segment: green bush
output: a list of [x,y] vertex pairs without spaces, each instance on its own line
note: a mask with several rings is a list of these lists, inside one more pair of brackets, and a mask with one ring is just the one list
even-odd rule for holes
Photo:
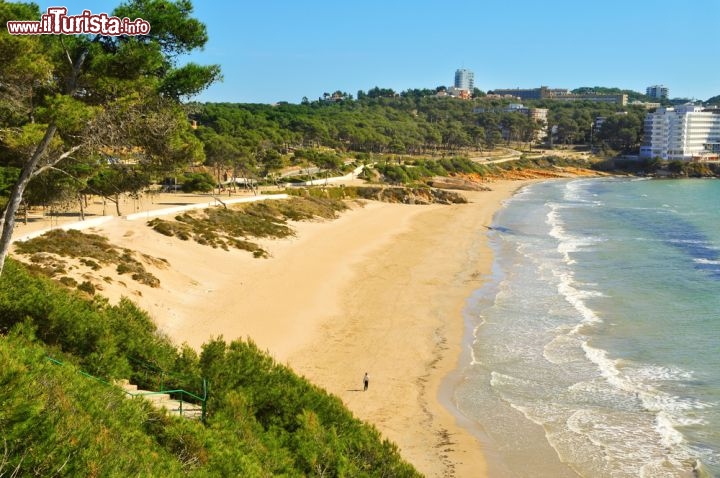
[[214,178],[207,173],[204,172],[200,173],[186,173],[183,179],[182,188],[182,192],[210,192],[215,188],[216,182]]
[[395,184],[406,184],[410,182],[410,178],[406,171],[406,167],[402,166],[387,164],[383,165],[385,166],[378,167],[378,169],[384,177],[386,181]]
[[0,466],[0,475],[29,476],[182,476],[182,467],[170,449],[159,445],[157,439],[143,429],[143,424],[159,418],[147,404],[138,400],[128,400],[120,389],[102,384],[78,374],[74,365],[62,366],[49,362],[41,346],[18,334],[0,338],[0,401],[3,405],[0,417],[0,428],[3,438],[4,458]]
[[85,281],[78,285],[77,284],[77,289],[87,293],[91,295],[93,295],[96,293],[96,289],[94,285],[90,282],[89,281]]
[[[66,290],[44,278],[30,275],[19,264],[9,259],[0,280],[0,401],[0,429],[4,442],[4,459],[0,464],[0,475],[10,473],[23,476],[313,476],[323,472],[326,476],[417,477],[418,473],[400,458],[397,447],[382,438],[376,429],[354,418],[338,400],[276,362],[251,342],[213,340],[204,345],[200,355],[186,346],[177,348],[161,335],[149,317],[126,298],[113,307],[99,297],[89,300]],[[79,374],[83,370],[103,379],[126,378],[146,389],[184,389],[201,395],[201,378],[207,379],[209,394],[206,423],[168,416],[140,399],[130,400],[117,388]],[[44,358],[48,352],[66,363],[63,367]]]

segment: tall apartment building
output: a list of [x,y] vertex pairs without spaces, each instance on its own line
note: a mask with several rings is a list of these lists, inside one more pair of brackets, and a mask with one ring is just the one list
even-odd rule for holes
[[648,158],[658,157],[665,160],[688,160],[701,157],[708,152],[713,144],[720,143],[720,112],[706,110],[702,107],[690,105],[676,107],[660,108],[655,112],[647,114],[644,123],[645,140],[640,152],[640,156]]
[[454,87],[459,89],[468,90],[471,94],[474,89],[474,74],[472,71],[465,69],[458,69],[455,73]]
[[668,98],[669,93],[669,89],[663,85],[653,85],[655,86],[650,86],[646,88],[646,95],[653,98],[660,99],[664,98]]

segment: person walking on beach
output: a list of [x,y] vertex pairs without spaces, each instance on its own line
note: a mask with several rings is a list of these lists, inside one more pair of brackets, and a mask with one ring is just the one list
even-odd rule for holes
[[363,379],[364,389],[364,391],[367,391],[369,383],[369,377],[367,372],[366,372]]

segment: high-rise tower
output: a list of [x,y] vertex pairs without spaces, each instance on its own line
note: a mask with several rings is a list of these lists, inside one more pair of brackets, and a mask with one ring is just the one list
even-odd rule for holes
[[669,89],[663,85],[653,85],[655,86],[650,86],[646,88],[646,95],[657,99],[668,98]]
[[471,93],[474,89],[474,74],[472,71],[465,69],[459,69],[455,71],[455,76],[454,87],[457,88],[467,90]]

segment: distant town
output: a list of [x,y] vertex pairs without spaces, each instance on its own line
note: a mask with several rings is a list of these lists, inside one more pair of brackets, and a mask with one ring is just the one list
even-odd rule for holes
[[[670,98],[670,90],[666,85],[659,84],[648,86],[644,93],[616,88],[594,87],[582,87],[574,90],[544,86],[533,88],[499,88],[485,92],[476,87],[474,71],[464,68],[456,69],[452,86],[439,86],[432,89],[411,89],[398,93],[391,89],[374,87],[366,92],[358,90],[357,99],[403,97],[426,97],[451,98],[474,102],[472,112],[479,115],[486,113],[519,113],[531,119],[537,126],[530,136],[533,141],[553,140],[559,126],[548,116],[549,106],[556,102],[570,102],[612,106],[611,115],[627,114],[625,107],[631,107],[633,112],[647,110],[637,127],[638,135],[643,135],[641,144],[632,148],[639,158],[654,158],[672,161],[720,161],[720,95],[711,98],[704,103],[686,98]],[[322,103],[333,103],[353,99],[352,95],[339,91],[325,94],[317,100]],[[599,133],[608,116],[595,116],[590,119],[589,140]],[[504,139],[510,140],[512,135],[508,128],[500,125],[500,133]],[[306,97],[302,103],[309,103]]]
[[[669,100],[669,88],[663,85],[647,86],[645,96],[653,101],[634,100],[629,102],[627,93],[599,93],[587,89],[581,92],[572,92],[571,90],[544,86],[530,89],[493,89],[483,96],[489,99],[508,99],[513,101],[532,100],[580,101],[621,105],[642,106],[648,110],[644,123],[644,141],[640,148],[639,158],[659,158],[665,160],[685,160],[718,161],[720,154],[720,108],[717,104],[704,106],[693,103],[686,99]],[[454,86],[437,90],[436,96],[448,96],[460,99],[470,99],[483,93],[475,88],[473,71],[466,69],[458,69],[455,73]],[[544,108],[530,108],[518,103],[512,103],[501,110],[505,112],[516,112],[527,115],[545,126],[537,134],[539,140],[548,134],[547,114],[548,110]],[[606,118],[598,117],[593,120],[593,129],[599,129]],[[487,108],[474,108],[475,113],[487,112]]]

